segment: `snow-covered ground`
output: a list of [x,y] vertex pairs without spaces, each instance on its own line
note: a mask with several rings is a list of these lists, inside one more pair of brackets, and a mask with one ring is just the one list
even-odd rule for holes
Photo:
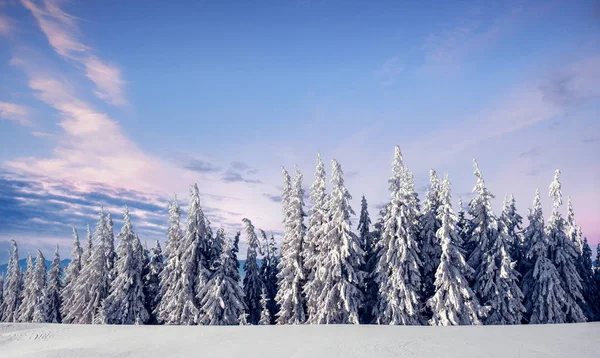
[[189,357],[193,356],[212,357],[449,357],[594,357],[600,350],[600,323],[555,325],[433,327],[421,326],[310,326],[120,326],[31,324],[0,324],[0,357]]

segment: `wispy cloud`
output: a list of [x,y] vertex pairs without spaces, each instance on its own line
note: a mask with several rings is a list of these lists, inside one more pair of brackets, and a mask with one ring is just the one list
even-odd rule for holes
[[0,36],[7,36],[11,34],[13,32],[14,28],[12,24],[12,22],[9,17],[0,12]]
[[258,179],[251,179],[243,176],[242,173],[238,172],[235,171],[230,168],[224,174],[222,178],[223,181],[229,183],[234,183],[239,182],[251,184],[255,184],[262,183],[262,181]]
[[75,17],[68,14],[59,7],[60,2],[45,0],[38,1],[30,0],[21,0],[22,4],[32,13],[42,31],[46,36],[50,44],[59,55],[82,64],[87,78],[95,84],[96,88],[95,94],[104,101],[116,105],[123,105],[127,103],[123,89],[125,82],[122,78],[120,69],[105,62],[93,53],[93,49],[81,42]]
[[197,172],[202,173],[211,173],[220,171],[221,167],[212,163],[208,161],[195,158],[190,156],[184,160],[183,168]]
[[0,102],[0,119],[3,119],[16,122],[17,123],[24,126],[32,126],[33,124],[30,119],[31,112],[29,108],[25,106],[7,102]]
[[281,201],[281,197],[280,195],[265,193],[263,193],[263,196],[267,198],[273,202],[278,203],[282,202]]

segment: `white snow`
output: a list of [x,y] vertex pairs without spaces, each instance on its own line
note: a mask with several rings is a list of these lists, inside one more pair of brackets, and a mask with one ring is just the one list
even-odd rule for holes
[[[600,348],[597,338],[600,334],[600,323],[581,323],[575,324],[504,326],[465,326],[443,327],[417,326],[292,325],[288,326],[133,326],[45,324],[0,324],[0,356],[7,357],[184,357],[194,356],[215,357],[315,357],[584,357],[593,356]],[[265,350],[265,337],[269,337],[269,348]]]

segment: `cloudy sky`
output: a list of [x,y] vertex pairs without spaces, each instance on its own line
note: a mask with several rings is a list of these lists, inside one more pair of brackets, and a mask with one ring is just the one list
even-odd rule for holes
[[426,1],[422,2],[309,0],[237,1],[72,1],[0,0],[0,263],[6,260],[7,239],[18,239],[23,254],[41,246],[48,254],[57,241],[64,256],[70,251],[71,225],[84,234],[86,224],[94,225],[101,205],[115,217],[117,231],[123,206],[131,207],[135,228],[144,240],[165,240],[168,201],[175,193],[185,205],[190,183],[198,182],[205,211],[216,228],[221,225],[232,232],[246,216],[259,228],[279,233],[282,219],[278,202],[281,189],[281,165],[292,171],[297,164],[309,188],[318,150],[328,162],[333,158],[341,162],[357,213],[362,193],[367,197],[373,217],[387,197],[387,182],[394,145],[401,145],[407,165],[415,172],[418,191],[424,193],[430,167],[451,176],[454,197],[468,201],[474,182],[472,159],[477,158],[489,188],[496,196],[493,208],[499,212],[504,195],[514,193],[520,213],[525,217],[537,187],[542,191],[546,218],[551,210],[547,190],[555,169],[562,169],[563,193],[572,197],[577,220],[592,243],[600,240],[600,1]]

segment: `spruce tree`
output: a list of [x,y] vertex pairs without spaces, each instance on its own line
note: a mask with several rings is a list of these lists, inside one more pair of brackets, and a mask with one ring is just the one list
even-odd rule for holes
[[371,323],[373,320],[373,308],[377,300],[378,288],[373,275],[377,261],[373,239],[374,234],[370,231],[371,221],[368,210],[368,202],[363,194],[361,201],[361,211],[358,228],[357,229],[360,235],[361,248],[364,250],[364,264],[361,270],[365,272],[364,287],[363,286],[364,300],[363,305],[360,310],[360,323]]
[[223,248],[221,255],[215,266],[215,270],[210,279],[203,287],[199,294],[202,298],[200,302],[200,308],[201,315],[198,322],[204,325],[236,325],[240,323],[240,318],[244,313],[244,293],[238,282],[238,273],[234,259],[235,255],[231,242],[229,241],[222,244]]
[[414,204],[410,199],[414,186],[412,179],[403,163],[402,155],[397,145],[392,166],[392,176],[389,181],[389,187],[391,200],[384,223],[384,227],[380,243],[379,255],[374,274],[379,290],[379,296],[374,308],[374,315],[378,324],[408,325],[416,325],[421,323],[421,263],[419,258],[418,235],[419,231],[416,225],[417,219],[414,210]]
[[582,293],[587,304],[586,306],[588,310],[585,312],[588,319],[588,321],[596,321],[600,319],[600,293],[594,279],[594,275],[592,259],[592,251],[588,243],[587,237],[584,237],[583,242],[582,254],[580,262],[583,291]]
[[161,247],[159,241],[156,240],[155,245],[150,252],[150,256],[143,279],[144,285],[143,284],[145,301],[145,306],[150,316],[149,323],[154,324],[158,322],[156,317],[157,313],[156,311],[160,300],[160,275],[164,267],[164,260]]
[[507,237],[509,240],[510,255],[512,259],[518,263],[522,260],[523,253],[522,244],[522,216],[517,213],[515,197],[512,194],[504,199],[502,212],[500,218],[500,220],[507,230]]
[[[239,274],[239,270],[240,264],[238,259],[239,247],[239,241],[241,236],[241,232],[239,230],[234,237],[231,249],[230,251],[231,257],[236,269],[236,272],[234,276],[235,280],[239,283],[241,279]],[[220,236],[221,245],[225,245],[227,240],[225,236],[224,230],[225,229],[221,228]],[[223,250],[226,250],[224,246]]]
[[181,247],[181,255],[182,273],[177,284],[179,293],[177,298],[176,313],[178,324],[189,325],[197,323],[199,313],[199,302],[202,298],[198,295],[208,280],[210,273],[208,266],[207,255],[207,240],[204,214],[201,207],[198,186],[195,184],[190,187],[190,200],[187,223],[184,236]]
[[463,254],[465,253],[462,247],[467,240],[469,236],[470,230],[470,222],[467,218],[464,210],[463,203],[461,198],[459,198],[458,203],[457,222],[456,226],[459,239],[459,243],[457,243]]
[[275,299],[278,290],[277,283],[278,264],[277,249],[274,237],[271,233],[271,239],[268,239],[266,233],[262,230],[260,230],[265,246],[265,250],[263,259],[260,270],[265,289],[267,296],[267,307],[269,311],[269,316],[271,320],[271,323],[275,323],[275,317],[279,310],[279,308]]
[[426,302],[433,315],[429,322],[432,325],[444,326],[453,325],[477,325],[481,324],[479,317],[483,315],[485,310],[480,304],[475,294],[469,286],[467,278],[473,271],[466,261],[459,247],[460,240],[456,226],[457,219],[452,208],[451,201],[450,181],[446,175],[441,183],[441,205],[439,209],[439,213],[442,224],[436,235],[440,241],[442,252],[439,265],[436,271],[435,294]]
[[363,296],[361,290],[363,286],[364,274],[360,269],[364,263],[364,253],[361,248],[359,238],[351,230],[351,224],[350,215],[355,214],[350,205],[351,196],[344,185],[343,172],[340,165],[336,160],[332,160],[332,190],[328,199],[328,206],[329,220],[325,223],[323,241],[319,245],[319,258],[316,270],[316,278],[320,290],[316,301],[320,303],[315,313],[309,317],[309,322],[317,324],[328,324],[359,323],[358,311],[362,304]]
[[106,224],[105,213],[101,209],[94,233],[94,239],[96,243],[92,248],[91,254],[85,262],[77,279],[74,291],[74,296],[70,304],[67,314],[63,317],[63,321],[67,323],[86,324],[97,323],[98,315],[104,300],[109,295],[110,283],[106,254]]
[[61,294],[63,287],[62,279],[63,273],[59,252],[59,248],[57,244],[53,260],[48,273],[48,277],[47,288],[45,294],[45,321],[49,323],[62,323],[62,318],[61,310],[62,308],[62,298]]
[[35,299],[38,298],[32,294],[33,283],[35,270],[35,265],[32,256],[28,253],[27,261],[27,266],[23,283],[20,302],[16,316],[14,321],[23,323],[32,322],[33,316],[33,311],[35,303]]
[[282,198],[284,217],[284,235],[281,247],[281,258],[279,263],[278,284],[279,288],[276,298],[277,303],[280,307],[277,320],[277,324],[299,324],[305,321],[304,301],[302,290],[305,278],[302,256],[303,241],[306,229],[303,222],[305,217],[303,200],[302,177],[301,173],[297,170],[293,185],[287,170],[282,169],[284,180],[284,188]]
[[311,214],[308,219],[308,227],[306,232],[306,236],[302,245],[302,256],[304,267],[304,271],[305,283],[303,289],[303,294],[306,299],[306,315],[309,316],[315,314],[318,304],[317,300],[319,289],[318,282],[315,278],[315,271],[319,254],[319,245],[323,240],[323,229],[328,217],[327,211],[326,178],[325,167],[321,159],[320,153],[318,153],[314,179],[310,189],[310,199],[313,204],[311,210]]
[[23,286],[23,279],[19,263],[18,248],[17,244],[14,240],[10,240],[12,248],[7,268],[6,282],[4,284],[4,291],[2,304],[0,306],[0,316],[3,322],[17,322],[18,312],[21,300],[21,294]]
[[257,250],[260,251],[260,244],[253,225],[249,219],[245,218],[242,221],[245,226],[245,235],[246,233],[248,247],[246,260],[243,267],[245,274],[243,282],[244,300],[249,323],[255,325],[259,323],[261,312],[261,306],[260,301],[261,292],[264,288],[264,284],[260,274],[257,262]]
[[430,187],[427,192],[421,216],[421,226],[422,230],[421,237],[420,256],[422,264],[422,269],[423,293],[425,300],[432,296],[435,290],[434,284],[435,280],[435,273],[437,269],[441,255],[441,246],[436,234],[441,226],[441,221],[438,214],[440,203],[440,186],[438,177],[436,171],[432,169],[430,172]]
[[65,272],[65,278],[63,286],[64,287],[61,291],[61,301],[62,303],[60,315],[61,319],[66,316],[72,305],[74,300],[75,292],[77,285],[77,279],[82,269],[83,255],[83,249],[81,248],[77,230],[73,226],[73,247],[71,253],[71,260]]
[[526,256],[528,270],[524,276],[521,284],[524,295],[524,300],[526,311],[526,322],[532,324],[555,323],[562,323],[566,322],[566,316],[562,309],[562,301],[565,294],[561,284],[559,275],[550,255],[551,251],[544,227],[544,221],[539,190],[536,189],[536,193],[533,204],[528,216],[529,225],[524,230],[524,247],[528,248]]
[[260,325],[270,325],[271,323],[271,317],[268,305],[269,299],[265,288],[264,286],[262,290],[260,303],[261,305],[261,312],[260,319],[258,323]]
[[222,250],[222,244],[218,238],[213,234],[211,227],[211,223],[209,219],[205,217],[206,223],[207,235],[208,241],[208,267],[214,271],[213,265],[218,261]]
[[566,223],[559,210],[562,203],[562,196],[560,178],[560,170],[555,171],[554,179],[549,188],[549,195],[553,200],[553,210],[546,227],[546,233],[549,243],[551,252],[551,256],[558,272],[565,295],[561,298],[564,304],[563,309],[566,315],[566,322],[585,322],[586,318],[580,306],[584,304],[583,300],[581,278],[576,268],[576,263],[578,259],[578,245],[566,236]]
[[115,263],[116,259],[113,222],[110,213],[107,213],[106,218],[106,234],[105,232],[106,237],[105,241],[106,245],[106,251],[107,269],[109,273],[109,279],[111,283],[116,275],[116,272],[114,272]]
[[93,247],[93,238],[90,226],[88,223],[86,227],[87,229],[87,236],[86,247],[84,251],[83,252],[81,262],[82,268],[86,265],[90,258],[92,253]]
[[147,322],[149,318],[149,314],[145,306],[145,299],[143,289],[144,282],[142,277],[143,263],[143,249],[136,234],[134,233],[128,208],[126,206],[124,216],[124,223],[118,236],[119,242],[117,249],[117,259],[115,267],[115,271],[116,275],[110,288],[110,293],[103,302],[100,318],[100,322],[107,324],[142,324]]
[[179,311],[178,311],[180,287],[182,272],[182,267],[180,259],[181,256],[183,235],[180,226],[180,210],[176,196],[169,206],[169,225],[165,249],[165,266],[159,275],[160,283],[160,298],[157,310],[157,318],[159,323],[172,324],[179,324]]
[[40,250],[38,250],[35,266],[35,269],[32,282],[32,286],[30,292],[32,294],[33,312],[31,322],[38,323],[42,323],[47,322],[46,311],[46,302],[47,270],[45,262],[45,258]]
[[0,322],[2,322],[2,308],[4,300],[4,273],[0,273]]

